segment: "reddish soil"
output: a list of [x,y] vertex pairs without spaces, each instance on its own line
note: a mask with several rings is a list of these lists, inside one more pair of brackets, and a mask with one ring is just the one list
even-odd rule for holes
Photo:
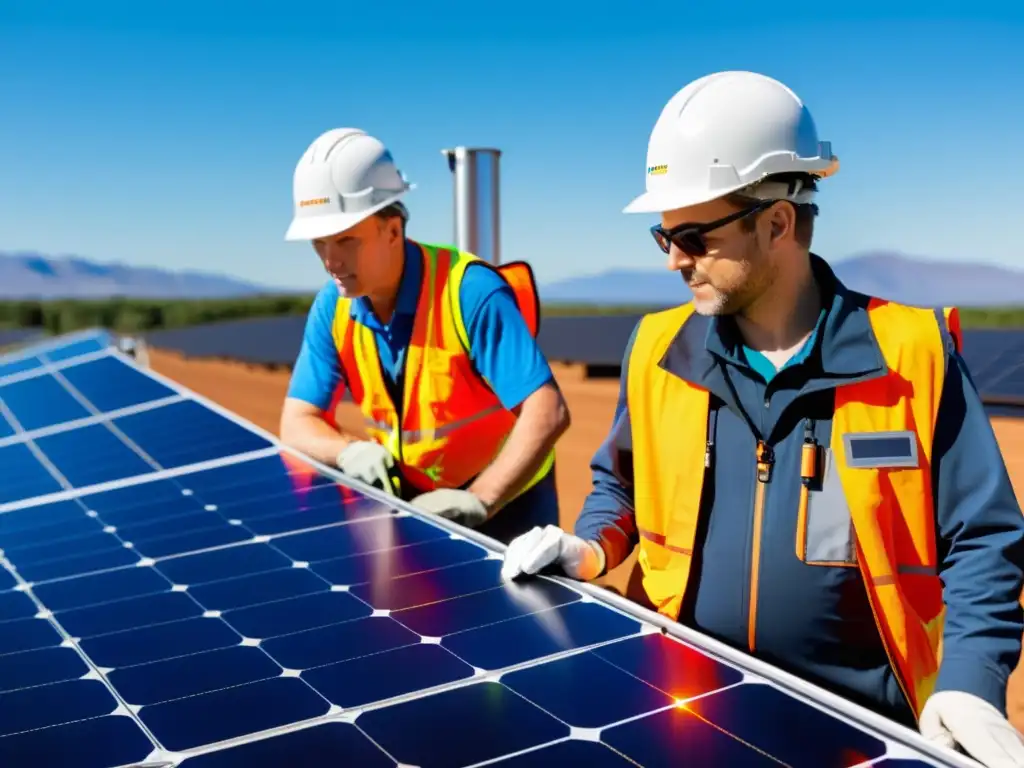
[[[280,409],[287,387],[289,372],[283,369],[275,370],[220,360],[191,360],[162,350],[150,350],[151,367],[197,393],[205,396],[269,431],[277,434]],[[580,366],[555,366],[556,376],[568,401],[574,423],[557,446],[557,479],[562,511],[562,526],[571,530],[577,513],[590,489],[589,461],[605,436],[613,414],[618,380],[593,380],[585,377]],[[992,424],[1003,453],[1018,499],[1024,499],[1024,420],[993,418]],[[1024,730],[1024,663],[1011,679],[1008,703],[1011,717],[1018,728]],[[361,432],[361,420],[354,406],[343,402],[338,411],[339,424],[355,432]],[[620,591],[624,589],[633,565],[632,557],[602,581]]]

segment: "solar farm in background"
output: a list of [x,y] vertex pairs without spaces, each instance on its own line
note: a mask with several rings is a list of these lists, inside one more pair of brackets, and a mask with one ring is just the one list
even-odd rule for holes
[[930,746],[914,733],[681,627],[598,587],[547,576],[507,584],[499,576],[502,546],[471,531],[422,515],[283,447],[275,438],[142,366],[123,339],[97,332],[45,340],[0,358],[0,765],[53,768],[303,766],[676,766],[873,766],[899,768],[976,765],[964,757]]

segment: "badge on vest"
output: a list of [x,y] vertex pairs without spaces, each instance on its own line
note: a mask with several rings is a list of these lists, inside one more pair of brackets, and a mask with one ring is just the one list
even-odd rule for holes
[[882,432],[848,433],[843,435],[846,460],[847,465],[852,468],[885,468],[918,467],[917,437],[913,431]]

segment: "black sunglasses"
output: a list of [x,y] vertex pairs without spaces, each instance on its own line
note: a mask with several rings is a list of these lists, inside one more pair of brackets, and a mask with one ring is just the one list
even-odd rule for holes
[[778,201],[773,199],[761,201],[750,207],[738,211],[717,220],[701,224],[684,223],[668,230],[659,225],[652,226],[650,230],[655,240],[664,253],[669,253],[673,243],[683,252],[690,257],[699,257],[707,254],[707,242],[704,234],[766,209]]

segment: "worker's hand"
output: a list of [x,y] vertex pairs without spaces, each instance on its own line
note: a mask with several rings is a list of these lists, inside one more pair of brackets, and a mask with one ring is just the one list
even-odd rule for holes
[[1024,765],[1024,738],[995,707],[982,699],[966,692],[949,690],[937,692],[927,699],[920,718],[919,729],[924,738],[951,749],[958,745],[972,757],[987,768],[1018,768]]
[[420,495],[412,499],[411,504],[425,512],[449,519],[457,523],[470,528],[475,528],[487,520],[488,516],[488,510],[482,501],[474,494],[468,491],[456,489],[438,489]]
[[578,580],[585,581],[595,578],[604,570],[605,558],[603,549],[595,542],[588,542],[553,525],[536,527],[513,540],[506,549],[501,576],[506,579],[513,579],[522,574],[535,574],[548,565],[557,564],[567,576]]
[[390,495],[396,495],[389,476],[389,469],[394,466],[394,457],[381,445],[371,441],[352,441],[339,454],[335,463],[343,473],[368,485],[376,486]]

